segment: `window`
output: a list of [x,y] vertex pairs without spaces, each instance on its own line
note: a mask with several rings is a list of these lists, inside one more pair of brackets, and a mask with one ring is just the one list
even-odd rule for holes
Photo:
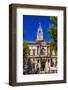
[[43,48],[41,48],[41,55],[45,55],[45,49]]
[[35,55],[35,49],[33,49],[33,55]]
[[37,46],[37,55],[39,55],[39,46]]

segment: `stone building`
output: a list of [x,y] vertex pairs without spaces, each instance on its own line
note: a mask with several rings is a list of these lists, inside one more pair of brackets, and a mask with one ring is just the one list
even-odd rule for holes
[[[50,46],[50,42],[46,42],[44,39],[43,34],[43,30],[41,26],[42,25],[39,25],[37,33],[37,37],[35,41],[24,41],[28,43],[29,48],[29,52],[28,59],[26,59],[26,61],[30,60],[30,62],[31,66],[29,66],[28,66],[27,62],[26,65],[27,67],[26,68],[25,70],[25,66],[24,69],[24,74],[36,74],[35,73],[39,74],[52,73],[56,73],[57,71],[57,55],[54,50],[51,50]],[[29,70],[25,73],[26,70],[27,69],[28,69],[28,67],[29,67],[29,69]],[[31,67],[31,70],[30,68]]]

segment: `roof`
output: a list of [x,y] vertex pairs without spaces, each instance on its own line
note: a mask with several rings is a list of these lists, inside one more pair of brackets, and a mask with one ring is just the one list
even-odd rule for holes
[[49,47],[50,43],[51,42],[39,41],[25,41],[23,42],[27,43],[31,45],[35,45],[42,44],[43,46],[48,45]]

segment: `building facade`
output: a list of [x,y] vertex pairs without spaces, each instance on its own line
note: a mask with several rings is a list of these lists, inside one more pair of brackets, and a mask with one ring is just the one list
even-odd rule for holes
[[25,58],[26,62],[25,66],[24,67],[24,72],[22,73],[27,74],[40,74],[53,73],[57,73],[57,55],[55,51],[56,50],[51,50],[50,43],[51,42],[48,42],[44,41],[43,33],[43,29],[42,29],[41,25],[39,25],[37,33],[37,37],[35,41],[24,41],[28,43],[29,51],[29,53],[28,58]]

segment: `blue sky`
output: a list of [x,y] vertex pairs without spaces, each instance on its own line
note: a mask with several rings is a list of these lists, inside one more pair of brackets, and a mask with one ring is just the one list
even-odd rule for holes
[[48,42],[52,39],[51,38],[48,32],[49,25],[53,22],[50,20],[50,16],[42,16],[28,15],[23,15],[23,28],[24,34],[23,35],[23,39],[29,41],[35,41],[37,36],[38,26],[39,28],[39,22],[41,24],[43,31],[44,40]]

